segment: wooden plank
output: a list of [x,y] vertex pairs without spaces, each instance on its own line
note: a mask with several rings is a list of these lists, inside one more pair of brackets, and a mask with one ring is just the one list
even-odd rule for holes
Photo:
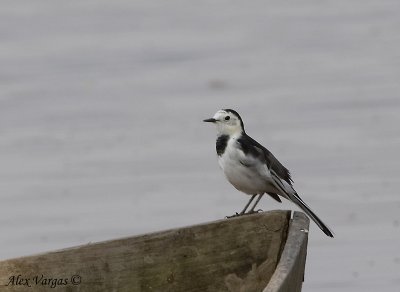
[[304,274],[307,251],[309,220],[304,213],[294,211],[293,220],[291,220],[287,240],[278,265],[266,288],[262,292],[296,292],[301,291],[302,283],[304,280]]
[[[0,279],[1,291],[49,291],[51,286],[57,286],[57,291],[175,291],[218,291],[245,292],[260,291],[266,286],[276,267],[286,239],[290,215],[290,211],[272,211],[262,213],[160,232],[82,246],[44,254],[0,262]],[[30,285],[34,290],[22,289],[24,282]],[[43,280],[37,284],[36,280]]]

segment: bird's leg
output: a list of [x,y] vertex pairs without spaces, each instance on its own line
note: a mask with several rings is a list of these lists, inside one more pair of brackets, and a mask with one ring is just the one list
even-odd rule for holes
[[252,195],[250,199],[247,204],[246,204],[244,208],[244,209],[238,214],[241,215],[245,214],[245,210],[246,211],[248,207],[257,195],[258,194],[253,194],[255,195]]
[[257,199],[253,206],[252,207],[246,214],[256,213],[255,212],[254,210],[256,206],[263,196],[265,194],[260,194]]
[[244,215],[246,210],[247,210],[248,207],[257,195],[258,194],[254,194],[250,199],[242,211],[239,213],[236,212],[235,214],[230,216],[226,216],[226,218],[229,218],[227,219],[239,216]]

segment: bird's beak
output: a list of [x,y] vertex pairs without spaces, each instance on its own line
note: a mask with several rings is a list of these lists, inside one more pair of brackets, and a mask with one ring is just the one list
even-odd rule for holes
[[215,123],[217,120],[213,118],[211,118],[203,120],[203,122],[210,122]]

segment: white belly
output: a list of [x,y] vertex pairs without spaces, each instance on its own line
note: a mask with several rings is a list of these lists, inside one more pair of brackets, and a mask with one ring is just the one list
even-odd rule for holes
[[252,161],[255,163],[244,165],[239,161],[243,161],[244,153],[232,144],[237,141],[230,139],[223,155],[219,157],[218,162],[229,182],[237,189],[247,194],[261,194],[267,192],[276,192],[276,189],[273,187],[271,175],[266,165]]

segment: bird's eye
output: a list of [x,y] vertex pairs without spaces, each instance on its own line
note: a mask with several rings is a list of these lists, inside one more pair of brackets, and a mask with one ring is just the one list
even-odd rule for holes
[[227,120],[230,120],[230,116],[226,116],[225,119],[225,120],[229,121]]

